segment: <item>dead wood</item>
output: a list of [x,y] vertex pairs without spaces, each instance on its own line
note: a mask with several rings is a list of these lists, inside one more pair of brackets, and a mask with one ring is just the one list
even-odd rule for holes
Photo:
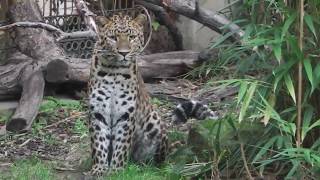
[[160,53],[142,56],[141,57],[138,62],[138,65],[145,82],[147,82],[153,79],[158,78],[165,78],[176,77],[187,72],[191,69],[195,67],[197,65],[201,63],[198,59],[199,52],[191,51],[173,51],[175,52]]
[[93,17],[96,16],[95,14],[91,12],[87,6],[85,1],[81,0],[75,0],[75,5],[77,9],[78,13],[84,20],[87,27],[91,30],[97,34],[98,33],[98,29]]
[[32,122],[38,113],[39,108],[42,101],[45,83],[44,81],[43,74],[41,71],[37,71],[30,75],[28,79],[24,81],[22,87],[23,91],[22,92],[22,96],[19,102],[19,105],[15,111],[14,115],[12,116],[10,121],[7,124],[6,128],[8,131],[12,131],[14,132],[28,130],[31,128]]
[[[162,53],[140,56],[138,62],[139,67],[143,77],[146,82],[150,81],[154,79],[162,78],[175,77],[187,72],[191,68],[202,62],[198,60],[199,52],[191,51],[176,51],[174,52]],[[43,69],[46,82],[55,83],[61,83],[76,82],[86,84],[89,78],[90,60],[86,59],[68,58],[61,56],[57,56],[49,61]],[[33,63],[33,59],[20,53],[17,53],[9,58],[9,63],[0,67],[0,100],[5,99],[9,94],[15,96],[21,92],[21,88],[19,88],[21,80],[21,74],[27,66],[34,67]]]
[[168,29],[172,36],[176,47],[176,50],[182,50],[183,48],[183,37],[177,26],[176,26],[174,21],[172,20],[170,16],[163,7],[159,6],[146,2],[142,1],[138,1],[138,4],[145,6],[145,7],[153,12],[158,19],[159,23],[165,25]]
[[199,6],[196,0],[170,0],[170,4],[165,4],[164,5],[163,0],[137,0],[138,3],[143,3],[143,1],[149,3],[155,4],[156,5],[161,6],[177,13],[185,16],[198,22],[219,33],[223,33],[223,31],[232,32],[231,39],[235,41],[240,41],[242,36],[244,35],[244,31],[237,25],[233,23],[229,20],[223,15],[213,11],[200,7]]

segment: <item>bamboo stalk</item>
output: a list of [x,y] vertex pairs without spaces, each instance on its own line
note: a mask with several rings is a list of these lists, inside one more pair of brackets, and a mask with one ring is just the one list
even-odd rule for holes
[[[297,126],[296,139],[296,146],[299,147],[301,146],[301,132],[302,114],[302,105],[303,93],[302,95],[303,87],[303,75],[302,73],[303,59],[301,59],[298,65],[298,88],[297,113],[296,128]],[[302,52],[303,52],[303,48],[304,26],[304,0],[299,0],[300,7],[299,10],[300,17],[299,22],[299,47],[301,51]]]
[[248,179],[250,180],[254,180],[254,179],[251,174],[250,171],[250,169],[249,169],[245,155],[244,148],[244,144],[242,143],[240,143],[240,147],[241,155],[243,162],[244,166],[247,176]]

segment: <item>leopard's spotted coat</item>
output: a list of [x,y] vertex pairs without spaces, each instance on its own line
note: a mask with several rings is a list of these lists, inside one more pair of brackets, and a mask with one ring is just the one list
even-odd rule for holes
[[[143,25],[146,20],[145,15],[140,15],[134,19],[127,15],[117,14],[108,19],[103,17],[98,18],[100,29],[99,40],[96,44],[92,61],[91,74],[89,84],[90,131],[93,163],[91,174],[98,175],[110,170],[115,170],[123,168],[126,164],[129,156],[135,161],[141,162],[151,159],[160,164],[165,158],[168,147],[168,142],[166,134],[166,124],[160,118],[150,102],[149,96],[144,86],[144,83],[137,69],[136,57],[140,52],[144,44]],[[175,119],[180,118],[187,118],[196,114],[203,106],[196,102],[190,101],[191,103],[179,106],[175,112],[177,114]],[[191,108],[188,113],[184,113],[184,108]]]

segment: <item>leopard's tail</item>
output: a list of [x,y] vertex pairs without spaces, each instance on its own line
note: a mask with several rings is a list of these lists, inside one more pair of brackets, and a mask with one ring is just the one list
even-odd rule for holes
[[218,117],[217,113],[211,110],[208,106],[196,101],[191,100],[180,104],[179,104],[173,112],[172,117],[172,122],[175,124],[183,123],[187,122],[188,119],[193,118],[200,120],[208,119],[212,119],[214,120],[218,119]]

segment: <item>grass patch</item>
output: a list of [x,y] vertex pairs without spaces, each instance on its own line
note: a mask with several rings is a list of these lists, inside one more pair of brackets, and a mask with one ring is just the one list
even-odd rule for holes
[[75,121],[75,122],[74,126],[73,131],[75,134],[79,134],[81,139],[85,137],[87,137],[89,132],[88,127],[85,123],[83,119],[79,118]]
[[129,180],[127,179],[134,180],[165,180],[163,179],[170,180],[179,180],[184,178],[170,172],[166,167],[162,168],[158,168],[151,166],[141,166],[133,164],[129,164],[124,170],[109,176],[104,177],[104,179],[117,180]]
[[2,110],[4,111],[0,111],[0,125],[2,125],[6,124],[6,123],[12,115],[13,113],[13,111],[7,110]]
[[12,167],[10,169],[8,174],[1,177],[0,178],[0,179],[7,180],[51,180],[55,179],[53,171],[49,165],[45,164],[40,160],[37,158],[29,158],[31,159],[20,160],[16,161]]
[[52,97],[48,96],[50,97],[45,97],[45,101],[41,103],[40,110],[41,113],[47,113],[54,112],[59,108],[67,109],[72,110],[76,110],[80,111],[84,109],[80,101],[68,99],[59,99]]
[[151,103],[159,107],[169,108],[169,109],[175,106],[170,102],[171,101],[156,98],[152,98],[151,101]]

